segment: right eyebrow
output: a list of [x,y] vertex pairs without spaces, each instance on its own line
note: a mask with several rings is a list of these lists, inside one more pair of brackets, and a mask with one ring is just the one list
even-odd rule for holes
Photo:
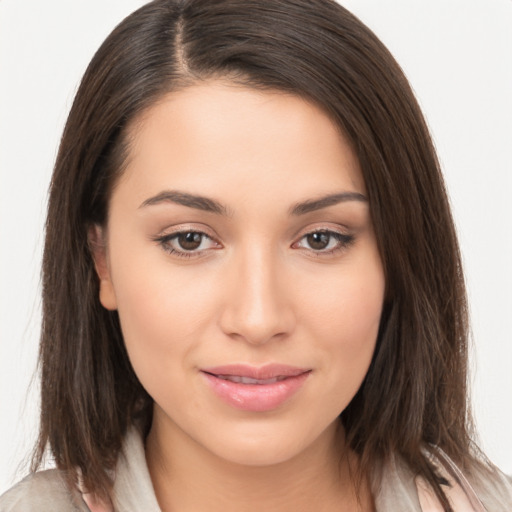
[[368,199],[362,194],[358,192],[346,191],[324,196],[317,199],[309,200],[295,204],[290,210],[291,215],[302,215],[338,204],[343,202],[352,201],[364,202],[367,203]]
[[203,196],[177,191],[165,190],[145,200],[138,208],[142,208],[168,202],[196,209],[221,215],[228,216],[229,212],[227,208],[216,200]]

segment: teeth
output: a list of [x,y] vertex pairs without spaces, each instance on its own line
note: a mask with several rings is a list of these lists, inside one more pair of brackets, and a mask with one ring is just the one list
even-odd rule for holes
[[259,385],[272,384],[285,379],[287,376],[279,376],[274,378],[268,379],[254,379],[249,377],[230,375],[217,375],[217,378],[230,381],[236,383],[248,384],[253,385]]

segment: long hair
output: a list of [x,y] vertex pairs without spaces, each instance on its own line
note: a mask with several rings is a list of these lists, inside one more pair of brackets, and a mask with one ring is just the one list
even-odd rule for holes
[[135,376],[124,346],[117,314],[102,308],[87,235],[89,227],[106,222],[110,194],[122,171],[129,144],[126,134],[129,123],[164,95],[211,77],[224,77],[250,87],[290,92],[315,103],[336,123],[353,146],[361,166],[369,197],[370,209],[386,279],[386,293],[376,350],[367,375],[357,394],[340,416],[350,446],[360,455],[362,472],[369,473],[373,463],[397,455],[432,485],[447,512],[451,508],[423,451],[427,447],[439,447],[466,470],[477,464],[467,400],[467,308],[459,249],[439,164],[423,117],[403,72],[383,44],[365,25],[333,0],[154,0],[125,19],[109,36],[93,58],[78,89],[63,135],[51,183],[43,264],[43,321],[40,354],[42,385],[41,431],[32,467],[36,469],[48,447],[58,465],[74,478],[79,470],[87,489],[105,496],[112,487],[108,471],[114,467],[127,428],[136,423],[146,433],[151,421],[152,401]]

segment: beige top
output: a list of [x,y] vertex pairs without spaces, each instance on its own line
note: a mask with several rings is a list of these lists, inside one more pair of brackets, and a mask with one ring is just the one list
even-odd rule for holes
[[[83,495],[77,490],[70,490],[66,485],[63,472],[55,469],[38,472],[29,476],[0,497],[0,512],[93,512],[102,512],[110,508],[91,504],[89,495]],[[146,463],[143,443],[139,434],[133,429],[126,438],[116,469],[113,497],[114,512],[160,512]],[[455,467],[450,467],[451,461],[447,458],[436,463],[442,474],[453,485],[445,488],[450,499],[453,503],[455,512],[512,512],[512,481],[499,472],[492,477],[481,478],[469,484]],[[374,486],[373,490],[377,512],[437,512],[443,510],[425,483],[415,478],[409,469],[397,459],[383,469],[379,484]],[[90,503],[90,509],[86,503]]]

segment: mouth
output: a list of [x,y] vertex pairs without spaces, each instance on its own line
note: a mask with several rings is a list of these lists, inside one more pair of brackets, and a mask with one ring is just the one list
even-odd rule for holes
[[209,374],[220,379],[226,380],[231,382],[252,385],[263,385],[272,384],[286,379],[290,377],[284,376],[280,376],[272,378],[266,379],[256,379],[248,377],[241,376],[235,375],[221,375]]
[[201,370],[210,388],[218,398],[231,406],[241,410],[257,412],[269,411],[277,408],[290,400],[302,387],[311,373],[311,369],[301,368],[285,365],[271,364],[260,368],[246,365],[235,365],[207,368]]
[[[310,371],[312,369],[299,367],[283,364],[273,363],[258,367],[245,364],[235,364],[212,367],[203,368],[202,371],[220,378],[229,379],[236,378],[247,379],[251,379],[255,381],[264,381],[276,379],[283,380],[289,377],[294,377]],[[258,382],[245,382],[248,384],[255,384]]]

